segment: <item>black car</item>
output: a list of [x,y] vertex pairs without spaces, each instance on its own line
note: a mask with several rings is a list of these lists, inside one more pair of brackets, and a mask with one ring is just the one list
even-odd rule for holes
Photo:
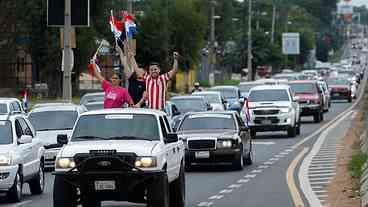
[[177,130],[178,136],[185,142],[185,152],[186,168],[189,169],[194,165],[207,164],[215,164],[230,163],[236,170],[241,170],[245,164],[249,165],[252,164],[252,143],[248,128],[245,125],[236,111],[227,111],[225,112],[205,112],[189,113],[184,116]]

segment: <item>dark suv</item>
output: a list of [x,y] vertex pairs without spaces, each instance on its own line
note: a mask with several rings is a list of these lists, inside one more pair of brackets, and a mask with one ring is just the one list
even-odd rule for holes
[[311,80],[302,80],[300,81],[295,81],[289,82],[289,84],[292,90],[297,98],[298,103],[299,101],[301,112],[301,116],[313,116],[315,124],[320,122],[323,121],[324,104],[323,99],[323,95],[317,81]]

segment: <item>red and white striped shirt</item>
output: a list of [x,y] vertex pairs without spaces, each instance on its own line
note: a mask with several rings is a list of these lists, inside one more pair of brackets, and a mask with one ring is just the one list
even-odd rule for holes
[[156,78],[152,78],[152,76],[148,74],[145,74],[144,79],[145,77],[146,85],[146,92],[148,96],[148,107],[151,109],[163,110],[165,106],[166,98],[167,87],[167,83],[170,79],[168,73],[166,73],[161,75]]

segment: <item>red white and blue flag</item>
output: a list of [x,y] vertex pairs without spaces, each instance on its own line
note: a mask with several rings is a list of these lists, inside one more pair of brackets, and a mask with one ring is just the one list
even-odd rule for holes
[[121,41],[122,36],[124,33],[123,22],[119,20],[112,15],[112,11],[111,14],[110,19],[109,21],[111,29],[111,30],[113,33],[116,40],[120,39]]
[[136,25],[134,21],[134,17],[130,15],[129,14],[128,12],[124,11],[123,13],[125,29],[126,34],[128,38],[133,38],[135,36],[137,32]]

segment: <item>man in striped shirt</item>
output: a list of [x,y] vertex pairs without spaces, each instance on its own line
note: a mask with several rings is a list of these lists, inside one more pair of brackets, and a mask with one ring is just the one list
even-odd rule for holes
[[160,75],[160,68],[159,64],[154,62],[150,63],[149,68],[149,72],[147,73],[142,69],[138,67],[136,62],[134,56],[131,55],[130,60],[132,65],[136,72],[138,76],[144,77],[146,85],[146,90],[142,99],[137,105],[141,105],[148,99],[148,107],[151,109],[164,110],[166,101],[166,97],[168,81],[172,79],[176,74],[178,70],[178,58],[179,56],[177,52],[174,52],[173,57],[174,58],[173,69],[166,73]]

